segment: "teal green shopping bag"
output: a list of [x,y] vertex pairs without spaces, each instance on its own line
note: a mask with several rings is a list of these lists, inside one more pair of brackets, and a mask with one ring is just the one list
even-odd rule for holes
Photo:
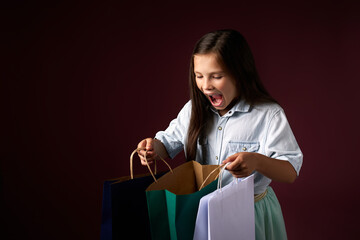
[[159,178],[146,189],[146,194],[152,239],[161,240],[188,240],[193,238],[195,224],[199,202],[202,197],[217,189],[217,177],[219,170],[219,166],[215,165],[202,165],[194,161],[190,161],[176,168]]

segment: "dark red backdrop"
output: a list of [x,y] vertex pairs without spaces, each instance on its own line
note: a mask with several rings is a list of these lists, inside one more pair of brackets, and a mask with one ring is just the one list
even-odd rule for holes
[[[358,100],[360,21],[358,5],[349,2],[333,3],[329,1],[293,4],[286,2],[260,4],[253,1],[232,3],[223,1],[186,4],[170,2],[149,4],[108,2],[99,4],[58,4],[38,5],[18,1],[10,6],[2,7],[2,38],[6,43],[2,45],[1,98],[1,169],[2,209],[0,214],[3,220],[1,233],[11,239],[99,239],[101,212],[102,184],[105,179],[128,175],[129,155],[141,138],[153,136],[157,131],[165,128],[188,99],[187,79],[189,58],[194,44],[205,32],[221,28],[235,28],[244,34],[252,48],[260,75],[268,89],[284,108],[304,155],[304,164],[298,180],[292,185],[273,183],[281,203],[287,227],[289,239],[348,239],[359,232],[359,188],[356,183],[360,159],[357,154],[359,130]],[[137,163],[136,172],[146,172]],[[173,162],[174,166],[183,161],[181,157]]]

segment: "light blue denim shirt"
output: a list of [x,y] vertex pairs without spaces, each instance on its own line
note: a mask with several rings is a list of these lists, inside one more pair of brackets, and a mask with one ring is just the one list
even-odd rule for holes
[[[208,130],[205,138],[202,142],[198,142],[196,161],[208,164],[217,165],[230,156],[239,152],[256,152],[272,158],[288,161],[290,162],[298,174],[302,164],[303,156],[291,129],[283,110],[278,104],[272,103],[262,104],[251,106],[244,101],[241,101],[236,104],[225,115],[220,116],[217,111],[213,108],[213,124]],[[179,113],[176,119],[172,120],[168,128],[164,131],[159,131],[155,137],[163,143],[170,157],[174,158],[180,151],[184,149],[187,141],[187,133],[190,120],[191,110],[191,101],[188,101]],[[254,176],[254,193],[259,194],[265,191],[272,180],[255,171]],[[224,186],[232,181],[232,175],[227,171],[225,171],[223,181]]]

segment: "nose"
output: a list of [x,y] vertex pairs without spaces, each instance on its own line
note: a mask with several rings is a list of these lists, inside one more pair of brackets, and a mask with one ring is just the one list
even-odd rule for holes
[[203,84],[203,90],[212,90],[213,88],[212,84],[210,79],[206,77],[204,77]]

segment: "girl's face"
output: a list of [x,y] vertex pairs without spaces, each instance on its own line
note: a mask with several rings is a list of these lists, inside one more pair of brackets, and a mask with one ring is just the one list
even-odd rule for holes
[[227,113],[231,106],[230,105],[234,99],[238,97],[237,90],[235,84],[235,80],[227,73],[222,65],[218,63],[217,57],[215,53],[211,53],[207,54],[200,54],[194,55],[194,72],[197,86],[204,94],[210,102],[214,108],[218,110],[218,111],[221,116]]

